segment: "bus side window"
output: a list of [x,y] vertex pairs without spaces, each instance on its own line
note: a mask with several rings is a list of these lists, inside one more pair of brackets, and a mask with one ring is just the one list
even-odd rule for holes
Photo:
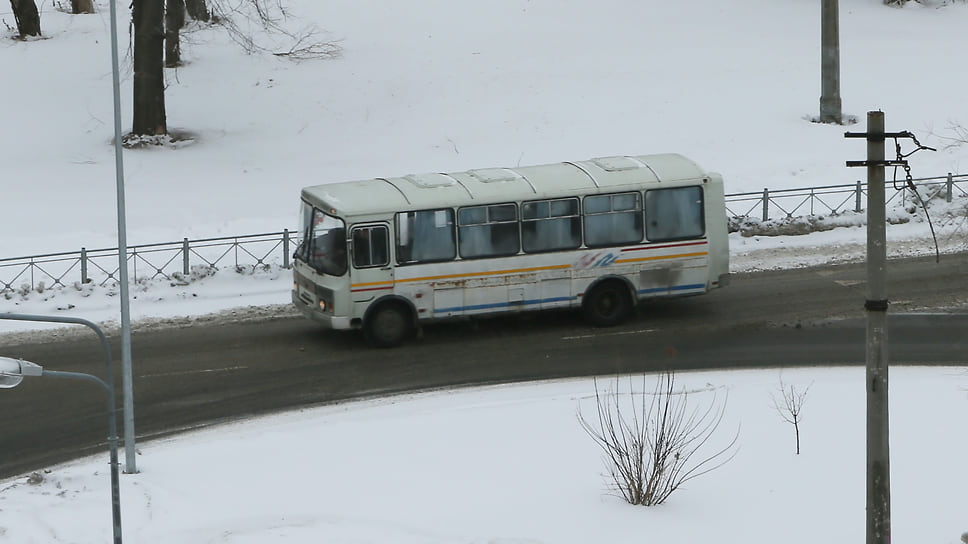
[[386,226],[379,225],[354,228],[352,233],[353,261],[354,267],[361,268],[385,266],[389,263],[388,230]]
[[702,188],[698,186],[651,190],[645,192],[645,212],[647,224],[646,231],[647,239],[651,241],[668,241],[702,237],[705,231]]
[[517,210],[515,204],[501,204],[460,208],[458,213],[459,235],[459,246],[461,258],[474,258],[504,256],[517,254],[519,250],[518,228],[517,221]]
[[589,247],[596,247],[615,246],[624,244],[641,242],[643,238],[642,210],[640,193],[619,193],[619,194],[588,196],[584,198],[584,216],[585,244]]
[[579,213],[579,204],[577,198],[526,202],[522,206],[522,240],[524,251],[530,253],[535,253],[578,248],[581,244],[581,221]]
[[423,211],[401,213],[397,214],[397,261],[402,264],[420,262],[428,262],[452,260],[456,257],[456,249],[454,229],[454,211],[450,209],[440,209]]

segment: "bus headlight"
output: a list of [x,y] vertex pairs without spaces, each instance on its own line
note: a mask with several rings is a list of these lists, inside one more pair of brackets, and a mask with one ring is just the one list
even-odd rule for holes
[[320,300],[319,303],[319,307],[321,311],[325,312],[327,309],[327,304],[325,300]]

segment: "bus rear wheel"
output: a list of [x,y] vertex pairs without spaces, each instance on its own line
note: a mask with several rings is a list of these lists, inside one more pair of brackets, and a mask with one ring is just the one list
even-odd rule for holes
[[583,311],[586,320],[596,327],[609,327],[617,325],[626,320],[632,311],[632,301],[628,290],[625,285],[618,281],[606,281],[596,286],[584,296]]
[[413,333],[413,323],[410,315],[402,305],[395,303],[385,303],[374,309],[364,325],[364,334],[369,344],[374,347],[383,348],[397,347]]

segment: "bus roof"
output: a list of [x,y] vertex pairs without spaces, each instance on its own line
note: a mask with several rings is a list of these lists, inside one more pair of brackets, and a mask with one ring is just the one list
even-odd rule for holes
[[336,215],[345,216],[517,201],[552,198],[580,193],[615,192],[651,183],[658,184],[699,180],[708,175],[697,164],[682,155],[670,154],[604,157],[577,162],[568,162],[524,167],[479,169],[453,173],[434,173],[326,184],[307,187],[302,190],[304,199]]

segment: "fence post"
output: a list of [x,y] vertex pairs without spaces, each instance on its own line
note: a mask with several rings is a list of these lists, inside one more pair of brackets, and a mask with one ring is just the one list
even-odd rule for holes
[[283,261],[284,269],[290,269],[289,260],[289,231],[286,227],[283,234]]
[[855,204],[855,212],[858,213],[862,212],[862,205],[861,201],[862,195],[862,183],[859,179],[856,183]]
[[769,216],[769,189],[764,187],[763,194],[763,200],[762,219],[764,222],[768,220]]
[[86,248],[82,247],[81,250],[80,264],[81,270],[81,283],[84,284],[90,281],[88,277],[87,270],[87,255]]
[[946,189],[946,203],[952,203],[953,181],[953,175],[949,172],[947,176]]
[[182,251],[183,255],[183,275],[188,276],[190,272],[189,259],[189,242],[188,238],[184,238]]

